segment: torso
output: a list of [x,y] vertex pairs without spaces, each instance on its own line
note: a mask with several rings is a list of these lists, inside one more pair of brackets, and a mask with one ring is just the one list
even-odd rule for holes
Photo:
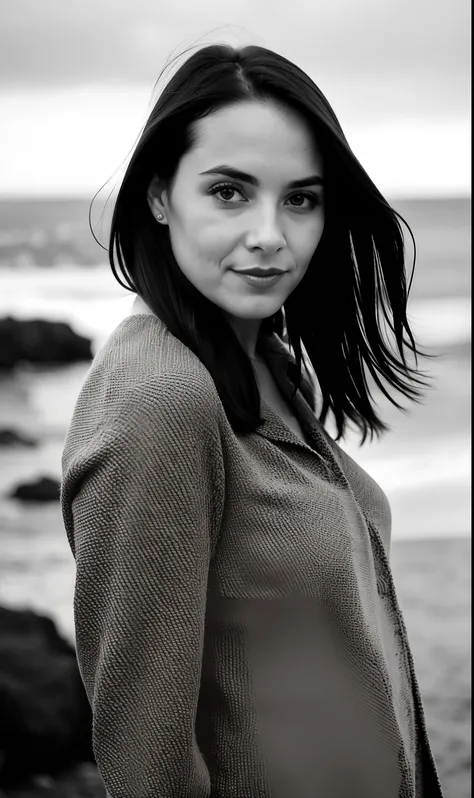
[[[413,757],[412,708],[405,709],[405,696],[411,696],[410,677],[398,620],[398,610],[389,591],[386,595],[387,610],[380,621],[371,611],[378,602],[373,550],[365,516],[380,530],[389,526],[389,517],[380,491],[354,463],[343,461],[354,491],[343,489],[321,466],[319,457],[297,446],[289,447],[261,434],[239,436],[238,445],[219,405],[220,434],[216,437],[216,458],[212,473],[213,499],[213,535],[217,541],[206,601],[206,642],[198,721],[203,757],[214,763],[213,784],[220,795],[235,794],[235,782],[249,784],[247,795],[262,795],[260,746],[269,746],[271,764],[267,779],[281,785],[287,777],[290,784],[287,795],[301,794],[314,775],[315,784],[330,775],[345,779],[340,762],[350,761],[354,780],[378,776],[373,765],[383,766],[390,789],[364,790],[363,795],[398,795],[398,771],[401,761],[396,748],[404,743],[409,758]],[[337,628],[343,634],[364,697],[366,689],[377,722],[366,729],[340,699],[342,691],[329,672],[321,643],[326,609],[330,620],[337,613]],[[149,385],[158,368],[150,350],[142,351],[142,326],[132,327],[123,347],[119,348],[124,335],[117,335],[111,354],[97,368],[110,370],[109,381],[116,380],[115,362],[124,362]],[[265,363],[254,364],[262,399],[296,436],[306,444],[304,429]],[[209,383],[207,372],[196,371],[194,356],[184,359],[185,350],[169,335],[156,338],[163,350],[163,374],[174,373],[177,358],[183,365],[183,381],[192,375],[205,409],[217,407],[213,394],[211,406],[202,386]],[[325,711],[334,705],[343,734],[333,738]],[[102,410],[102,384],[93,377],[90,401]],[[156,516],[150,507],[146,516],[153,542],[156,534]],[[385,564],[375,549],[375,563],[386,585]],[[324,756],[315,757],[315,740],[320,741]],[[191,562],[189,582],[195,584],[195,566]],[[229,729],[229,734],[215,737],[215,728]],[[128,391],[128,383],[119,378],[118,385]],[[77,423],[82,426],[85,414],[80,410]],[[282,612],[278,611],[277,597],[282,598]],[[208,436],[208,426],[201,420],[203,432]],[[113,403],[107,411],[115,418]],[[343,682],[350,692],[353,682]],[[195,419],[204,419],[202,410]],[[324,787],[318,793],[328,795]]]

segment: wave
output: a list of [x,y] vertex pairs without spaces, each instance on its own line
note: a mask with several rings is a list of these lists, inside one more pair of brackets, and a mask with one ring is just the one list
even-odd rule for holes
[[471,341],[471,302],[469,297],[455,297],[451,298],[433,298],[409,302],[408,321],[420,346],[432,346],[447,345]]
[[[67,321],[80,333],[92,337],[95,347],[99,347],[117,324],[129,313],[134,297],[115,282],[108,269],[103,267],[78,268],[70,266],[61,269],[41,270],[36,268],[3,270],[0,275],[0,316],[9,314],[21,318],[41,318]],[[465,343],[471,341],[471,308],[470,299],[466,297],[445,297],[410,300],[407,317],[420,346],[439,346]]]
[[341,444],[341,447],[367,471],[383,489],[392,492],[398,491],[416,490],[421,487],[441,485],[445,487],[470,482],[471,470],[471,454],[467,435],[459,435],[445,440],[438,438],[429,443],[425,441],[415,449],[411,448],[408,454],[397,453],[387,438],[386,443],[379,444],[387,451],[383,456],[371,454],[371,450],[360,449],[354,444]]

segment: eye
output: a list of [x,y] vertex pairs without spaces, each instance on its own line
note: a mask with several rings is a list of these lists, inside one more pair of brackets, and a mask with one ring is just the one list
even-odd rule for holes
[[[307,210],[312,210],[321,204],[321,200],[317,195],[307,192],[298,192],[290,197],[289,201],[297,200],[295,203],[290,206],[296,209]],[[302,204],[307,201],[306,205]]]
[[229,204],[227,205],[235,204],[232,200],[234,199],[234,195],[237,193],[243,196],[241,188],[235,184],[229,183],[220,183],[210,188],[207,193],[210,195],[215,196],[218,201],[222,204]]

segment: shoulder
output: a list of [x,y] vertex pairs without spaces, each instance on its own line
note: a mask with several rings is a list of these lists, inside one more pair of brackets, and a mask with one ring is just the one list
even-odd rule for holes
[[120,373],[124,380],[128,378],[134,382],[145,377],[170,374],[180,375],[185,379],[196,379],[215,391],[213,379],[203,364],[195,354],[169,331],[167,327],[155,315],[134,315],[124,319],[112,333],[94,359],[93,366],[97,370]]
[[213,380],[207,369],[195,354],[171,333],[167,328],[156,316],[146,315],[138,315],[125,318],[111,335],[94,360],[90,374],[96,373],[111,382],[126,395],[151,391],[165,401],[168,390],[178,402],[193,398],[195,403],[205,401],[215,404],[218,394]]
[[150,437],[154,434],[178,430],[189,436],[207,434],[218,427],[223,408],[212,377],[202,363],[188,348],[172,335],[155,316],[131,316],[123,320],[113,332],[94,359],[78,398],[71,423],[70,432],[88,438],[100,429],[103,433],[107,430]]

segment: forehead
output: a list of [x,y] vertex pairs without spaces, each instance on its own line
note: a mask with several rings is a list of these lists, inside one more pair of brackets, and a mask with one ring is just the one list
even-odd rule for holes
[[295,112],[270,101],[250,101],[235,104],[219,110],[198,121],[195,128],[196,142],[189,154],[199,168],[208,169],[219,163],[223,163],[238,167],[247,167],[246,171],[257,170],[269,166],[278,173],[291,173],[290,179],[318,172],[322,173],[322,160],[314,133],[304,119]]

